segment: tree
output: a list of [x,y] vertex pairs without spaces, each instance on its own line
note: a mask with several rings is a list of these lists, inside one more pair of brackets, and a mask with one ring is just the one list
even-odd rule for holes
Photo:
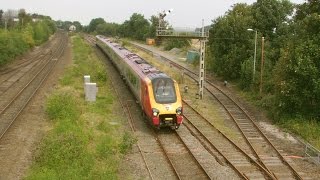
[[96,29],[96,31],[98,34],[102,34],[108,36],[116,36],[118,33],[119,25],[115,23],[106,23],[104,24],[99,24]]
[[288,20],[289,15],[292,15],[293,9],[293,4],[288,0],[257,0],[257,2],[253,4],[252,9],[253,16],[254,20],[254,28],[256,29],[264,35],[262,36],[269,37],[273,37],[274,28],[275,29],[277,29],[279,25],[280,25],[284,22],[287,22]]
[[0,27],[4,26],[2,25],[3,23],[3,12],[4,14],[3,10],[0,9]]
[[4,11],[3,17],[5,22],[5,26],[7,26],[4,28],[10,28],[14,27],[14,18],[17,17],[17,13],[18,14],[16,10],[12,10],[11,9],[7,10],[5,13]]
[[92,19],[90,22],[88,27],[88,31],[89,33],[94,32],[99,24],[106,24],[106,21],[102,18],[94,18],[96,19]]
[[151,25],[149,32],[149,35],[147,35],[151,38],[155,38],[156,36],[156,30],[159,25],[159,17],[154,15],[152,15],[150,19]]
[[[47,16],[38,15],[39,19],[40,17],[42,21],[32,22],[30,15],[25,12],[25,10],[20,10],[19,12],[14,10],[9,10],[4,13],[3,20],[4,18],[8,24],[8,29],[6,32],[0,30],[0,66],[7,63],[12,60],[17,56],[22,54],[35,45],[38,45],[43,42],[47,40],[51,34],[55,31],[55,25],[51,18]],[[20,21],[18,22],[25,22],[17,27],[13,22],[13,18],[17,18],[15,17],[19,17]]]
[[136,13],[135,13],[129,18],[131,19],[127,20],[121,25],[120,30],[121,35],[125,36],[126,37],[130,37],[139,40],[143,40],[148,36],[150,25],[147,19],[145,19],[143,15]]
[[45,18],[40,21],[36,22],[33,25],[33,37],[36,45],[38,45],[48,40],[49,36],[55,32],[56,28],[55,24],[52,20],[47,18],[48,17],[43,17]]
[[83,30],[82,29],[83,27],[79,21],[75,21],[71,23],[76,27],[76,31],[78,32]]
[[71,21],[66,21],[62,22],[61,28],[65,29],[63,30],[69,31],[69,27],[73,24],[72,23]]
[[166,39],[164,42],[164,50],[170,50],[174,48],[178,48],[189,47],[191,43],[190,40],[186,39],[172,38],[168,38],[170,39]]
[[281,110],[281,114],[288,114],[295,115],[300,114],[306,116],[320,118],[320,113],[318,112],[318,108],[320,104],[320,99],[318,96],[320,92],[319,86],[320,81],[319,70],[316,59],[320,58],[320,46],[316,44],[311,40],[307,41],[302,41],[296,45],[292,43],[284,50],[280,60],[277,64],[275,72],[275,80],[277,89],[276,93],[278,102],[279,109]]
[[309,15],[320,12],[320,0],[307,0],[307,2],[304,2],[304,3],[297,6],[297,10],[295,18],[297,19],[295,20],[301,20],[308,16]]
[[320,18],[318,15],[319,5],[319,1],[315,0],[310,0],[298,6],[296,15],[294,18],[294,23],[291,27],[294,31],[288,34],[287,41],[285,42],[281,52],[280,60],[278,61],[274,71],[275,76],[274,77],[276,100],[277,100],[277,110],[279,115],[288,115],[293,116],[302,115],[311,119],[316,119],[320,120],[320,113],[318,109],[320,102],[320,65],[319,61],[320,57]]
[[31,16],[26,13],[25,9],[20,9],[18,12],[19,24],[21,27],[25,26],[29,23],[33,21],[32,20]]
[[23,26],[24,21],[27,15],[26,11],[24,10],[26,9],[20,9],[18,13],[19,23],[20,26]]
[[212,57],[208,62],[213,69],[218,75],[222,76],[226,79],[238,79],[240,76],[241,68],[241,64],[246,60],[252,57],[253,53],[253,39],[254,35],[246,30],[252,26],[253,20],[251,13],[251,6],[244,4],[235,4],[232,10],[230,10],[222,17],[220,17],[213,21],[212,27],[210,31],[209,42],[210,49]]
[[121,37],[131,37],[131,31],[129,31],[129,22],[127,19],[125,22],[120,25],[119,29],[119,33]]
[[33,37],[34,33],[33,28],[31,24],[27,24],[24,28],[23,32],[22,30],[23,40],[28,44],[29,48],[31,48],[35,46],[35,42]]
[[[155,15],[152,15],[150,19],[149,20],[151,23],[150,29],[149,30],[148,37],[153,38],[157,37],[156,36],[156,29],[158,28],[159,24],[159,17]],[[164,19],[162,26],[167,27],[169,27],[169,25],[168,21],[165,21]]]

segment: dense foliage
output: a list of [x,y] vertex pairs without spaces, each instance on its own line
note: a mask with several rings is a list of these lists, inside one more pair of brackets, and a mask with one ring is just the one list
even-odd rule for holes
[[[238,81],[241,88],[252,92],[259,95],[261,105],[268,109],[275,118],[291,116],[291,117],[302,116],[320,120],[320,112],[318,108],[320,104],[320,37],[320,0],[310,0],[300,5],[295,5],[286,0],[259,0],[251,5],[243,4],[236,4],[224,15],[214,20],[210,31],[209,46],[210,55],[208,66],[217,74],[225,79],[234,80]],[[260,85],[261,61],[261,36],[265,37],[262,91],[260,95],[258,91]],[[253,79],[253,65],[255,30],[258,32],[257,48],[256,75]],[[253,32],[247,31],[253,28]]]
[[[0,66],[8,62],[17,56],[27,51],[27,50],[48,40],[49,36],[55,32],[56,28],[54,22],[48,17],[38,15],[34,15],[26,14],[25,10],[20,10],[18,15],[19,21],[15,23],[7,23],[6,28],[2,22],[0,32]],[[11,22],[11,17],[7,17],[7,22]],[[1,10],[0,12],[1,16],[2,19]]]
[[[137,40],[144,41],[148,38],[156,38],[156,29],[159,24],[159,20],[158,16],[153,15],[149,20],[145,19],[143,15],[137,13],[133,13],[130,19],[121,24],[114,23],[110,23],[106,22],[103,18],[98,18],[92,19],[89,25],[84,29],[90,33],[100,34],[108,36],[129,38]],[[176,39],[169,39],[163,41],[166,50],[170,50],[173,48],[177,48],[188,47],[190,44],[190,42],[186,40]],[[169,23],[167,21],[163,21],[163,26],[170,27]]]
[[148,36],[150,25],[150,24],[147,19],[145,19],[143,15],[135,13],[130,17],[130,19],[125,21],[120,27],[120,32],[123,36],[128,37],[130,37],[139,40],[146,40],[144,39]]
[[59,20],[57,21],[56,22],[56,26],[61,29],[68,31],[69,31],[70,26],[74,25],[76,28],[76,32],[80,32],[84,30],[84,27],[82,25],[79,21],[75,21],[71,22],[72,21],[63,21]]
[[185,39],[171,38],[170,39],[166,39],[164,42],[164,50],[170,50],[174,48],[179,48],[190,47],[190,40]]
[[276,95],[278,103],[279,103],[281,112],[286,112],[292,114],[297,114],[320,120],[320,113],[319,109],[320,101],[320,42],[320,0],[310,0],[307,2],[298,6],[297,16],[296,16],[292,25],[292,32],[288,36],[287,41],[282,48],[282,53],[275,70],[275,77]]
[[214,64],[212,66],[214,71],[219,75],[224,77],[228,79],[235,79],[240,77],[241,69],[241,64],[246,61],[250,58],[251,54],[252,45],[251,38],[253,34],[246,32],[246,29],[252,26],[253,18],[252,18],[250,6],[243,4],[236,4],[233,9],[228,11],[225,16],[217,18],[213,23],[210,35],[209,43],[211,52],[213,56],[210,63]]

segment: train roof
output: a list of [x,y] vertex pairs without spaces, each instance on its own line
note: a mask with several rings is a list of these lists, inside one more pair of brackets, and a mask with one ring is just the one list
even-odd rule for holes
[[152,80],[152,79],[159,78],[171,78],[161,71],[150,64],[148,62],[138,55],[121,46],[120,44],[114,42],[110,39],[100,35],[96,35],[97,39],[104,43],[114,50],[122,59],[126,60],[126,61],[138,75],[143,77],[143,76],[147,77]]

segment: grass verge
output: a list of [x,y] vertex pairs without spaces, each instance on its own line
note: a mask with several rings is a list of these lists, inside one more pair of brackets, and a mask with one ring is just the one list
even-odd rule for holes
[[320,123],[314,120],[307,120],[303,118],[287,118],[277,121],[277,122],[280,126],[288,131],[292,132],[298,135],[304,139],[315,147],[319,150],[320,150]]
[[245,99],[261,109],[262,109],[268,113],[270,118],[273,119],[273,122],[278,125],[286,131],[289,132],[293,133],[298,136],[302,138],[309,143],[315,147],[319,150],[320,150],[320,122],[310,119],[303,117],[274,117],[274,115],[270,113],[272,111],[269,107],[273,107],[269,104],[272,104],[270,98],[266,97],[262,99],[258,97],[256,93],[254,93],[247,91],[242,91],[238,88],[237,91],[241,91],[241,96]]
[[[126,131],[124,127],[126,120],[124,116],[112,113],[117,103],[113,94],[105,69],[104,64],[98,60],[90,46],[85,43],[79,36],[72,37],[73,51],[73,66],[66,71],[53,95],[48,98],[46,109],[49,118],[53,124],[53,128],[43,140],[40,145],[35,157],[35,160],[25,179],[118,179],[117,173],[119,166],[119,162],[126,152],[131,148],[134,141],[133,135]],[[90,103],[84,101],[83,84],[83,75],[91,75],[91,82],[96,82],[99,88],[96,102]]]

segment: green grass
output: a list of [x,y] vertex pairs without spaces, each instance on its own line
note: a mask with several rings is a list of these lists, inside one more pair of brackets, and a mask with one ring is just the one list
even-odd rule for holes
[[[25,179],[118,179],[117,174],[120,162],[126,152],[130,150],[135,140],[131,134],[124,129],[125,118],[120,115],[111,114],[116,102],[107,77],[103,63],[98,60],[89,46],[79,37],[76,36],[72,38],[74,58],[73,56],[74,63],[72,67],[68,68],[64,75],[60,80],[59,88],[48,99],[46,109],[49,118],[52,122],[53,128],[43,140],[39,146],[35,158],[35,160]],[[99,90],[96,103],[89,103],[84,101],[83,84],[83,75],[91,75],[91,81],[98,84]],[[115,125],[114,120],[118,120]]]
[[279,120],[277,123],[282,127],[289,131],[294,133],[298,135],[307,141],[314,146],[319,150],[320,150],[320,123],[314,120],[308,120],[301,118],[286,118]]
[[272,121],[281,127],[281,128],[285,129],[285,131],[293,133],[301,137],[319,150],[320,150],[320,122],[318,121],[302,117],[279,117],[274,114],[270,113],[273,111],[274,106],[272,102],[274,97],[269,95],[266,95],[266,96],[262,98],[258,95],[255,93],[250,92],[252,91],[242,91],[238,88],[237,91],[241,91],[241,96],[256,106],[260,108],[261,112],[263,110],[267,112],[269,117],[274,120]]

